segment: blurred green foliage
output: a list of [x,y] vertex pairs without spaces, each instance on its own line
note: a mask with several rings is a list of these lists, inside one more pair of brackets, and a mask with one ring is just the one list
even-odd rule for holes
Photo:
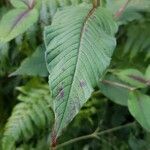
[[[106,76],[102,79],[111,81],[109,86],[100,81],[100,85],[94,89],[95,91],[89,100],[81,110],[79,113],[59,138],[57,144],[59,144],[81,136],[93,133],[98,126],[101,132],[102,131],[133,122],[135,122],[133,126],[121,129],[114,132],[110,132],[101,136],[97,139],[93,138],[79,141],[78,143],[73,143],[61,148],[63,150],[81,150],[79,149],[88,150],[149,150],[150,146],[150,133],[140,126],[131,115],[127,107],[127,101],[126,97],[128,97],[129,87],[138,89],[142,93],[149,96],[150,94],[150,73],[149,69],[150,59],[150,14],[149,9],[147,9],[149,2],[145,0],[139,4],[137,0],[134,1],[136,5],[130,4],[125,12],[118,21],[120,25],[117,35],[117,46],[113,56],[111,64],[106,72]],[[2,138],[7,132],[5,127],[8,121],[8,118],[14,114],[14,109],[24,103],[24,99],[34,103],[34,101],[41,97],[41,102],[45,99],[40,95],[40,88],[43,92],[45,97],[49,96],[48,104],[44,104],[49,108],[51,98],[48,89],[46,66],[43,61],[44,57],[43,55],[39,58],[41,52],[39,48],[43,43],[43,29],[45,26],[50,24],[53,17],[58,8],[62,10],[65,5],[76,5],[82,2],[77,0],[63,3],[61,0],[56,2],[55,0],[43,0],[39,15],[39,20],[35,23],[24,33],[20,34],[14,39],[4,44],[0,43],[0,149],[2,149]],[[15,143],[16,149],[19,150],[48,150],[50,146],[51,136],[50,127],[45,122],[43,129],[37,128],[36,136],[21,139]],[[12,8],[10,2],[6,0],[0,0],[0,18],[9,10]],[[107,7],[111,11],[118,10],[124,1],[118,4],[109,0],[105,0],[104,7]],[[132,74],[134,78],[129,78],[128,73],[132,72],[128,69],[133,69]],[[119,87],[113,87],[114,82],[122,85]],[[35,69],[27,68],[27,64],[31,64],[31,67],[35,66]],[[135,77],[140,75],[140,79]],[[125,84],[127,88],[121,86]],[[16,99],[21,99],[21,102]],[[19,136],[22,137],[22,132]],[[39,72],[37,71],[39,66]],[[42,130],[40,133],[39,129]]]

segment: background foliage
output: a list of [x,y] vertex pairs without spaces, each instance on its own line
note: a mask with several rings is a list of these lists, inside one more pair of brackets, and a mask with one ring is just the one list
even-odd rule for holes
[[[58,139],[58,149],[82,149],[86,150],[91,149],[114,150],[149,150],[150,144],[150,110],[149,112],[150,104],[150,37],[150,31],[149,27],[150,23],[150,4],[149,0],[131,0],[116,21],[119,26],[119,29],[116,35],[117,44],[109,67],[95,88],[91,97],[88,101]],[[52,143],[49,142],[55,140],[52,133],[52,128],[54,120],[54,115],[52,105],[52,100],[48,85],[48,72],[45,61],[45,49],[43,33],[45,27],[51,25],[55,13],[59,10],[69,9],[82,3],[90,5],[91,0],[48,0],[36,1],[35,5],[33,4],[34,0],[28,0],[28,6],[19,0],[12,0],[11,2],[6,0],[1,0],[0,3],[0,88],[0,149],[9,150],[17,149],[20,150],[36,150],[49,149]],[[126,0],[115,1],[109,0],[101,0],[101,6],[109,10],[115,16],[120,8],[126,4]],[[101,133],[98,137],[90,136],[97,129],[99,129],[98,133]],[[22,16],[26,15],[29,17],[23,20],[18,19],[18,14]],[[71,142],[73,138],[79,139],[78,144]],[[12,23],[12,18],[16,18],[16,24]],[[90,135],[80,140],[78,137],[88,135]],[[70,142],[63,145],[60,145],[66,141]],[[108,132],[102,133],[103,130]]]

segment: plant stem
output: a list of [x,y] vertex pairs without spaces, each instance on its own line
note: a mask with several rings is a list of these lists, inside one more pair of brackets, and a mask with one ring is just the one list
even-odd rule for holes
[[117,19],[122,15],[125,10],[127,6],[131,0],[127,0],[125,4],[124,5],[120,7],[120,9],[116,12],[115,17]]
[[63,147],[69,145],[73,143],[75,143],[79,141],[86,140],[91,138],[95,138],[93,134],[89,134],[91,135],[87,135],[76,138],[70,140],[57,146],[56,146],[55,150]]
[[136,90],[136,88],[128,86],[129,85],[125,85],[120,83],[107,80],[102,80],[101,82],[105,84],[109,84],[115,86],[124,88],[129,90],[132,91]]
[[102,131],[99,132],[99,130],[97,130],[91,134],[75,138],[63,143],[58,145],[59,146],[56,146],[54,150],[56,150],[68,145],[78,142],[84,140],[95,138],[96,139],[100,139],[99,136],[103,136],[102,135],[111,133],[125,128],[130,127],[136,124],[134,123],[136,122],[132,122],[130,123],[116,127],[115,127],[111,129],[109,129]]
[[96,7],[100,6],[100,0],[93,0],[93,8],[98,8]]
[[122,129],[130,127],[136,124],[134,123],[136,122],[132,122],[130,123],[126,123],[128,124],[117,126],[119,127],[113,127],[115,128],[105,130],[98,133],[97,134],[98,136],[102,136],[102,135],[114,132]]

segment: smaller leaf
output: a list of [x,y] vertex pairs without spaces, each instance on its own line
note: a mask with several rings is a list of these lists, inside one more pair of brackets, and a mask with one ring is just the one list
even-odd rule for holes
[[[127,102],[129,93],[129,89],[127,89],[123,87],[117,86],[118,83],[118,85],[123,84],[125,84],[116,78],[117,77],[111,76],[107,76],[105,79],[107,80],[103,80],[99,85],[100,91],[107,97],[112,101],[118,104],[125,106],[127,106]],[[107,81],[109,82],[106,82]],[[114,83],[116,84],[113,84]]]
[[150,97],[146,95],[142,94],[139,92],[132,92],[131,94],[130,92],[128,103],[128,107],[130,112],[136,120],[140,123],[142,127],[149,131],[150,131]]
[[147,80],[150,80],[150,65],[149,65],[146,71],[145,76]]
[[[20,34],[24,33],[27,29],[37,21],[39,13],[37,9],[34,7],[30,7],[29,2],[28,3],[24,0],[21,0],[28,4],[28,8],[22,6],[26,5],[25,4],[18,1],[13,0],[12,3],[15,6],[17,6],[15,9],[11,10],[3,16],[1,21],[0,24],[0,42],[4,43],[9,41],[11,40]],[[18,3],[18,6],[17,5]]]
[[118,78],[127,83],[137,88],[142,88],[146,87],[146,84],[147,82],[144,75],[138,70],[134,69],[126,69],[124,70],[119,70],[119,71],[115,73],[118,77]]
[[[14,7],[19,8],[28,8],[28,0],[10,0],[11,3]],[[33,1],[35,0],[30,0]]]
[[[118,19],[118,23],[121,24],[125,24],[129,22],[134,20],[139,19],[142,17],[141,12],[149,12],[150,5],[150,1],[148,0],[130,0],[126,8],[123,12],[123,13]],[[107,9],[109,9],[112,13],[113,14],[115,15],[127,2],[127,0],[106,0],[106,5]]]
[[46,67],[45,58],[45,52],[43,46],[39,47],[38,47],[36,51],[29,57],[27,58],[22,62],[20,67],[14,72],[9,76],[22,75],[37,76],[46,77],[48,76],[48,72]]

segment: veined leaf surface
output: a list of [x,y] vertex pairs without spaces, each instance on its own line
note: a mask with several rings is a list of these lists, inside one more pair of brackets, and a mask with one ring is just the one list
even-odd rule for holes
[[96,86],[105,69],[109,66],[111,59],[112,54],[115,47],[116,43],[114,36],[117,30],[117,26],[109,12],[103,8],[93,9],[88,5],[81,5],[74,7],[70,7],[56,13],[53,20],[52,25],[47,27],[45,30],[45,43],[47,51],[46,52],[46,57],[47,67],[50,74],[49,77],[49,82],[52,95],[53,99],[55,116],[55,125],[56,137],[58,137],[63,129],[67,126],[79,111],[83,105],[90,97],[94,87]]

